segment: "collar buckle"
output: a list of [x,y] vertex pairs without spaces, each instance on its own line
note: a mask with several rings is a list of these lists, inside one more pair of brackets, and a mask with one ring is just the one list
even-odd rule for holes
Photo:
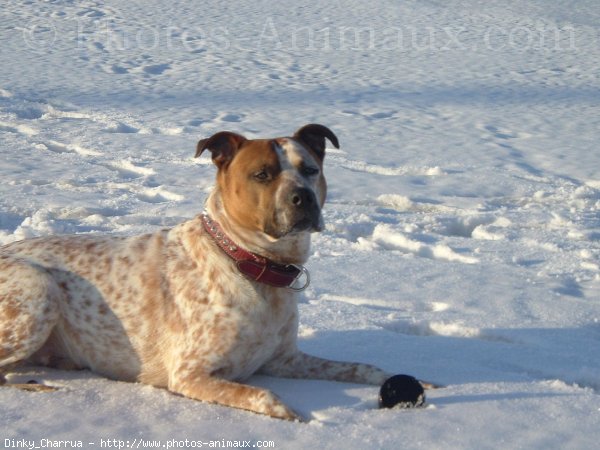
[[[301,292],[305,290],[310,284],[310,274],[308,270],[304,266],[292,264],[291,266],[297,269],[299,273],[287,288],[293,291],[297,292]],[[300,282],[304,276],[304,282],[305,283],[298,287],[294,286]]]

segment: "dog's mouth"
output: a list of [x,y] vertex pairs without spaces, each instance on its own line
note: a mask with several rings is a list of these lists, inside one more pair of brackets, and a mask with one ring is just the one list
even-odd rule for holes
[[319,214],[319,217],[315,218],[304,218],[299,221],[295,224],[293,226],[290,232],[302,232],[306,231],[313,232],[319,232],[323,230],[323,226],[322,221]]
[[320,213],[315,215],[311,215],[310,217],[306,216],[294,221],[291,221],[289,225],[281,224],[277,224],[272,227],[267,227],[264,232],[276,239],[282,238],[289,235],[307,232],[319,232],[323,230],[323,221]]

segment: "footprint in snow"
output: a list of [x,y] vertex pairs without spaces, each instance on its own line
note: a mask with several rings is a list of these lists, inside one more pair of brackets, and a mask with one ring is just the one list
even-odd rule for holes
[[34,106],[26,106],[13,110],[17,118],[22,119],[29,120],[33,120],[40,119],[47,112],[42,109]]
[[142,69],[146,74],[155,75],[159,75],[163,73],[167,70],[171,68],[170,64],[153,64],[155,65],[150,65],[142,67]]
[[383,119],[387,119],[391,118],[395,115],[396,111],[390,111],[388,112],[378,112],[370,114],[367,117],[370,119],[376,120]]
[[381,111],[370,113],[364,113],[354,110],[345,109],[341,111],[342,114],[352,116],[359,116],[366,119],[371,120],[380,120],[393,118],[398,111],[393,110],[389,111]]
[[217,119],[220,120],[218,121],[225,122],[235,123],[243,121],[244,115],[240,114],[224,114]]
[[194,127],[197,127],[205,123],[209,122],[209,120],[199,119],[193,119],[188,122],[187,125]]
[[119,74],[125,74],[129,73],[129,69],[126,68],[118,65],[116,64],[112,64],[108,70],[110,73]]
[[500,140],[521,139],[525,139],[531,137],[532,135],[528,133],[524,132],[513,131],[509,129],[504,128],[489,124],[478,124],[477,128],[483,131],[490,133],[495,138]]
[[103,17],[107,14],[103,11],[98,9],[92,8],[87,8],[78,12],[76,15],[80,17],[95,18]]

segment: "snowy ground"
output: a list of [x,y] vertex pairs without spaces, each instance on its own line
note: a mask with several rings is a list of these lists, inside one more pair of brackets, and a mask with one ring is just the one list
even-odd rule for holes
[[253,378],[249,382],[268,387],[312,420],[308,424],[286,423],[231,409],[194,402],[151,387],[106,381],[91,374],[29,369],[12,377],[17,381],[34,377],[65,388],[50,394],[32,394],[10,389],[0,389],[0,446],[10,447],[21,439],[80,440],[88,448],[124,443],[227,440],[275,441],[276,448],[593,448],[600,436],[600,12],[595,1],[506,1],[502,7],[476,1],[336,1],[305,4],[289,1],[174,1],[14,0],[3,5],[0,16],[0,244],[28,237],[62,233],[139,233],[178,223],[200,211],[215,174],[208,158],[193,160],[196,140],[226,128],[253,137],[288,135],[304,123],[319,122],[331,127],[340,138],[341,150],[329,149],[325,164],[330,188],[326,212],[327,230],[315,237],[310,267],[313,283],[301,308],[300,347],[319,356],[364,361],[448,386],[428,393],[429,407],[416,411],[376,410],[377,388],[326,382]]

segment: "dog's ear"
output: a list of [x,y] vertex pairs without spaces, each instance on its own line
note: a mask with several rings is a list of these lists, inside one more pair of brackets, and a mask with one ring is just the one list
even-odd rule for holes
[[221,168],[223,165],[228,164],[239,149],[247,139],[243,136],[232,132],[224,131],[223,132],[219,132],[208,138],[200,140],[197,145],[195,157],[199,157],[203,152],[203,151],[208,149],[211,153],[214,164]]
[[313,150],[320,159],[323,160],[325,155],[325,148],[326,144],[325,139],[326,138],[333,144],[335,148],[339,148],[338,140],[335,134],[328,128],[319,124],[307,124],[296,131],[293,137],[297,140],[301,141],[306,144],[309,148]]

